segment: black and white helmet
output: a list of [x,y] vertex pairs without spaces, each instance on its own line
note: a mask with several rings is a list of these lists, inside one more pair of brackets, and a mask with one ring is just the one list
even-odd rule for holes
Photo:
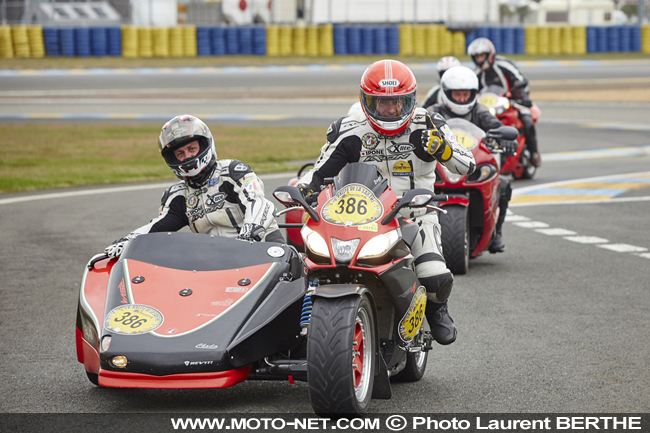
[[438,80],[440,80],[445,72],[450,68],[456,66],[460,66],[461,62],[457,58],[453,56],[444,56],[437,62],[436,67],[438,74]]
[[[206,124],[198,118],[190,115],[181,115],[173,118],[163,125],[159,138],[159,151],[174,174],[180,179],[186,181],[191,187],[199,187],[207,181],[216,167],[217,155],[212,135]],[[198,141],[200,149],[197,155],[181,162],[175,157],[174,150],[194,141]]]
[[[476,65],[481,70],[487,70],[492,67],[495,58],[496,52],[494,44],[488,38],[477,38],[470,43],[467,49],[467,53],[472,59]],[[484,53],[485,57],[480,63],[476,57]]]
[[[460,116],[464,116],[473,109],[477,101],[477,96],[479,83],[476,73],[469,68],[464,66],[458,66],[450,69],[443,76],[441,82],[441,92],[440,97],[442,104],[448,108],[452,112]],[[457,101],[452,96],[453,90],[466,90],[470,91],[469,98],[464,102]]]

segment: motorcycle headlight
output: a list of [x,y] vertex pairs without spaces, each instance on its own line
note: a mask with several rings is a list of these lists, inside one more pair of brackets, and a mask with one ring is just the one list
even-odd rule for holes
[[345,263],[349,263],[354,255],[358,246],[360,239],[359,238],[350,240],[340,240],[336,238],[331,238],[332,244],[332,248],[335,259],[338,262]]
[[483,164],[478,166],[476,170],[468,177],[467,182],[470,183],[481,182],[491,177],[496,173],[496,169],[493,165],[489,164]]
[[380,257],[384,255],[397,243],[400,237],[396,228],[395,230],[382,234],[376,236],[367,242],[362,248],[357,258],[358,259],[366,259]]
[[325,257],[329,258],[330,256],[328,246],[322,236],[311,229],[305,225],[301,230],[301,236],[305,245],[315,254]]

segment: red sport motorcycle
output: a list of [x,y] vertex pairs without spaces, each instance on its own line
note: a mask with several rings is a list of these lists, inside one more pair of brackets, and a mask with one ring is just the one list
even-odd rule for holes
[[[519,118],[518,111],[513,105],[510,92],[498,85],[491,85],[482,89],[479,97],[478,102],[488,107],[491,113],[499,119],[504,125],[515,127],[519,132],[517,139],[517,153],[507,157],[502,161],[500,173],[505,175],[512,174],[515,179],[532,179],[538,169],[531,163],[531,153],[527,150],[523,124]],[[541,113],[539,108],[534,102],[530,109],[534,124],[536,123]]]
[[491,244],[499,214],[499,159],[494,154],[504,153],[499,144],[500,140],[513,141],[517,136],[517,131],[514,127],[504,126],[491,130],[487,134],[477,126],[463,118],[453,118],[446,121],[456,136],[458,143],[472,152],[477,166],[475,171],[470,175],[460,175],[449,172],[441,163],[436,166],[435,191],[448,195],[449,199],[439,204],[445,212],[439,215],[442,234],[442,247],[447,266],[453,274],[464,274],[468,271],[469,259],[477,257],[485,251]]
[[445,200],[446,196],[437,196],[427,189],[408,190],[399,200],[375,166],[361,163],[352,163],[345,166],[337,176],[325,180],[325,187],[320,193],[315,208],[309,205],[296,186],[280,186],[274,192],[274,197],[288,208],[276,213],[295,212],[297,206],[306,213],[306,220],[300,232],[306,250],[305,263],[308,283],[308,291],[303,304],[301,324],[307,340],[307,378],[311,403],[316,413],[323,414],[340,413],[357,414],[366,412],[371,398],[391,398],[389,377],[394,376],[409,381],[420,380],[424,374],[433,337],[423,327],[427,291],[419,282],[415,273],[410,247],[420,230],[415,223],[400,216],[399,211],[405,207],[425,207],[434,200]]

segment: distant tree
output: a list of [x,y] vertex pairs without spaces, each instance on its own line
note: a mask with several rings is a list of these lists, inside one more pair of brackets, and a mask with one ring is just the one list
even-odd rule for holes
[[516,8],[516,14],[519,18],[519,23],[524,23],[527,16],[531,13],[531,9],[528,5],[524,5]]
[[629,3],[625,4],[621,6],[621,11],[624,12],[628,19],[628,20],[632,18],[630,17],[636,16],[638,15],[637,8],[637,4]]

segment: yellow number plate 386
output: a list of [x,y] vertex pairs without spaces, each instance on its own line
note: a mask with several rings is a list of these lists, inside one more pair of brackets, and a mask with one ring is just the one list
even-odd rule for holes
[[321,217],[327,222],[333,224],[351,226],[365,225],[373,222],[380,218],[383,213],[383,207],[381,203],[369,188],[360,184],[349,184],[342,188],[330,199],[326,202],[321,211]]
[[416,336],[423,323],[427,298],[425,288],[421,285],[416,291],[412,299],[410,306],[400,324],[400,328],[399,330],[401,338],[405,341],[409,341]]
[[135,335],[147,333],[152,331],[159,327],[163,322],[163,316],[161,312],[150,306],[134,304],[129,304],[116,307],[106,315],[105,327],[108,331],[119,334],[128,335]]

